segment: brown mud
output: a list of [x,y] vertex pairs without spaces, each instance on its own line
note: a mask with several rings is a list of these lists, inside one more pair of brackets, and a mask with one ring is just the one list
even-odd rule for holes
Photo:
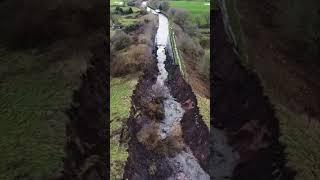
[[[143,144],[139,142],[136,135],[146,123],[152,121],[146,112],[148,109],[147,105],[151,102],[155,95],[151,87],[156,83],[158,72],[156,64],[155,50],[154,53],[154,60],[145,71],[143,76],[140,79],[133,93],[131,110],[127,125],[128,125],[130,139],[128,151],[129,155],[126,165],[123,179],[164,179],[170,177],[174,171],[167,162],[166,157],[171,155],[163,155],[160,148],[153,151],[148,150]],[[183,79],[177,66],[172,65],[172,60],[167,51],[166,68],[169,74],[167,84],[170,90],[171,95],[180,103],[182,104],[185,111],[185,113],[181,121],[182,131],[182,135],[184,143],[189,146],[194,155],[198,160],[202,168],[206,171],[208,170],[208,162],[207,160],[209,155],[208,142],[209,133],[208,129],[202,120],[198,110],[196,98],[190,86]]]
[[[65,147],[66,155],[64,162],[63,170],[51,179],[64,180],[78,180],[83,179],[87,180],[108,179],[109,177],[109,166],[108,159],[109,153],[108,140],[106,136],[108,128],[109,117],[107,104],[109,96],[109,86],[107,82],[108,74],[108,64],[106,60],[105,47],[109,47],[106,41],[103,43],[97,43],[92,49],[93,56],[90,61],[90,66],[82,77],[82,83],[80,89],[74,92],[73,101],[72,105],[66,112],[69,117],[69,121],[66,125],[66,143]],[[98,42],[105,38],[100,36]]]

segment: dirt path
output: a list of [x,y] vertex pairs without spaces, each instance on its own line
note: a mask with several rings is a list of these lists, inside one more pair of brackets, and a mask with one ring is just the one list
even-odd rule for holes
[[196,98],[191,88],[183,79],[178,67],[172,64],[171,56],[167,56],[168,52],[168,36],[169,32],[168,27],[168,19],[163,15],[158,13],[159,21],[159,25],[156,37],[156,43],[154,55],[157,62],[152,63],[140,80],[132,97],[132,106],[129,121],[128,119],[129,134],[131,138],[129,142],[129,155],[124,174],[124,179],[201,179],[205,180],[210,178],[207,172],[208,146],[208,138],[209,132],[200,115],[197,106]]

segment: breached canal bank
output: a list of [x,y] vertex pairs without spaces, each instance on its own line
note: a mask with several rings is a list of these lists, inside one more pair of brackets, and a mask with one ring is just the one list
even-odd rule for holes
[[[163,15],[158,13],[159,19],[159,27],[156,38],[157,48],[157,67],[155,63],[148,68],[139,82],[132,98],[132,106],[129,120],[128,121],[129,133],[131,138],[129,144],[129,157],[125,168],[124,179],[177,179],[181,178],[186,179],[211,179],[204,169],[204,162],[208,157],[208,139],[209,131],[200,117],[198,107],[188,105],[197,104],[195,97],[189,85],[181,78],[182,84],[175,86],[174,88],[183,90],[181,92],[183,99],[176,100],[171,94],[174,90],[166,85],[171,83],[167,79],[168,73],[165,67],[166,57],[166,49],[168,41],[168,19]],[[202,135],[189,139],[185,139],[190,134],[197,134],[202,132]],[[189,146],[198,144],[201,146],[193,147]],[[190,99],[189,95],[193,95],[194,99]],[[181,76],[179,69],[177,76]],[[185,89],[189,93],[184,93]],[[188,125],[183,124],[188,121]],[[193,121],[186,120],[191,118]],[[188,99],[185,101],[181,100]]]

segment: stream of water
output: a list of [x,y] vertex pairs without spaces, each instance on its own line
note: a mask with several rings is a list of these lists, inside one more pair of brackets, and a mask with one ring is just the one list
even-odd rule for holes
[[[169,136],[174,127],[179,126],[181,129],[181,120],[185,111],[181,106],[181,104],[174,99],[165,83],[167,79],[168,73],[165,68],[166,54],[166,48],[168,47],[169,31],[169,25],[167,17],[160,13],[157,13],[159,20],[159,25],[158,30],[156,35],[157,55],[157,65],[159,70],[159,74],[156,82],[152,87],[154,90],[161,89],[161,94],[164,98],[164,107],[165,115],[164,119],[160,122],[160,136],[163,140]],[[197,159],[193,155],[189,147],[185,148],[187,149],[178,153],[172,157],[167,157],[167,160],[174,171],[172,175],[167,179],[196,180],[209,180],[210,178],[208,174],[203,170],[199,164]]]

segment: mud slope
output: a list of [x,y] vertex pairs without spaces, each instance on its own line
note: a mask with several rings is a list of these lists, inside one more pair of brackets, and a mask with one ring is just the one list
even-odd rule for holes
[[[137,139],[136,135],[142,127],[144,122],[150,121],[149,117],[145,114],[148,109],[146,106],[152,101],[153,93],[151,89],[152,85],[156,82],[158,72],[154,63],[148,70],[146,70],[143,76],[139,81],[132,97],[132,107],[128,123],[130,139],[129,144],[129,157],[125,168],[124,179],[161,179],[168,178],[172,170],[170,169],[168,164],[163,164],[165,157],[155,152],[149,150],[142,144]],[[191,149],[195,157],[199,160],[201,166],[205,171],[207,168],[207,159],[209,154],[208,148],[208,138],[209,132],[203,121],[202,121],[197,107],[196,106],[196,99],[189,85],[182,79],[178,67],[173,67],[172,71],[177,78],[174,78],[169,85],[173,94],[182,105],[184,103],[186,111],[181,121],[184,141]],[[153,173],[151,169],[154,165],[155,172]]]
[[[108,144],[109,144],[105,135],[108,128],[107,100],[109,92],[109,89],[107,81],[107,63],[105,59],[106,56],[104,48],[109,44],[98,43],[98,45],[92,49],[93,56],[91,60],[91,66],[82,78],[82,84],[79,90],[75,91],[72,106],[67,112],[70,120],[67,124],[66,132],[67,140],[65,149],[66,153],[66,157],[64,161],[64,168],[60,176],[54,179],[68,180],[71,179],[76,180],[80,179],[87,180],[103,180],[109,178],[108,169],[109,169],[107,161],[108,153]],[[101,41],[104,37],[100,37]]]
[[[235,50],[237,49],[226,33],[223,22],[222,13],[219,9],[212,13],[214,27],[212,42],[214,49],[211,75],[213,92],[212,93],[212,116],[211,126],[222,130],[227,134],[228,142],[239,155],[239,159],[233,172],[232,179],[237,180],[262,180],[285,179],[293,179],[292,173],[285,166],[285,157],[283,151],[284,147],[278,142],[279,134],[279,124],[274,115],[274,111],[267,97],[263,96],[263,90],[255,73],[249,71],[241,65],[240,60]],[[215,147],[211,146],[209,151],[213,153]],[[212,141],[215,134],[210,134],[210,141]],[[215,155],[211,154],[212,158]]]

